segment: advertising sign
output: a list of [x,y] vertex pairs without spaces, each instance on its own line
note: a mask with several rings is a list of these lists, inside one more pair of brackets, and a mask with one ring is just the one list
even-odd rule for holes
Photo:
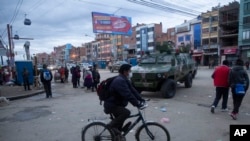
[[111,14],[100,13],[96,12],[92,12],[92,16],[93,32],[96,33],[108,33],[120,35],[132,35],[131,21],[131,17],[119,16],[118,16]]

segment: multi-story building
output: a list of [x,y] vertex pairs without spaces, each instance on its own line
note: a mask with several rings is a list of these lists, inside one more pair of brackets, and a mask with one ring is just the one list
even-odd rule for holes
[[237,51],[238,45],[238,34],[239,20],[238,22],[239,16],[239,2],[235,1],[233,2],[232,2],[227,5],[225,5],[219,9],[219,33],[220,53],[221,57],[220,60],[222,61],[226,59],[231,62],[233,63],[238,57]]
[[173,28],[168,28],[167,31],[167,41],[171,41],[176,44],[176,36],[175,27],[171,27]]
[[211,11],[207,11],[206,13],[202,13],[201,15],[202,21],[202,40],[203,56],[203,60],[202,64],[205,65],[209,65],[209,64],[213,65],[217,65],[220,60],[219,59],[220,54],[219,37],[219,30],[218,26],[219,26],[218,20],[219,12],[219,6],[217,7],[213,7]]
[[36,54],[37,60],[37,64],[41,65],[44,64],[50,65],[53,64],[53,60],[51,59],[50,55],[44,52],[45,53],[38,53]]
[[240,4],[239,19],[239,29],[238,44],[240,52],[241,58],[245,61],[249,61],[250,55],[250,0],[240,0]]
[[183,24],[176,26],[175,30],[176,36],[176,48],[178,48],[183,45],[185,46],[189,46],[190,47],[190,51],[193,51],[193,57],[199,64],[202,60],[202,56],[201,39],[201,19],[199,15],[198,17],[189,21],[187,21],[185,20]]
[[54,55],[55,63],[55,64],[62,65],[65,63],[65,51],[66,45],[61,45],[63,46],[54,47],[54,51],[55,57]]
[[124,48],[124,49],[127,54],[126,58],[128,59],[132,58],[136,58],[137,45],[136,44],[136,28],[140,26],[144,25],[146,24],[141,24],[137,23],[136,25],[132,27],[132,35],[130,36],[122,36],[122,41]]
[[145,51],[153,52],[155,51],[156,37],[158,37],[162,35],[162,23],[159,24],[149,24],[136,27],[136,36],[137,54],[137,58],[140,58],[142,54],[143,55]]

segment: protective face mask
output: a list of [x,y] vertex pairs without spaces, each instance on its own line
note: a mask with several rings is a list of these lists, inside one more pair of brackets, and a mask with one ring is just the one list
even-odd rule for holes
[[133,75],[131,71],[129,74],[129,78],[132,78]]

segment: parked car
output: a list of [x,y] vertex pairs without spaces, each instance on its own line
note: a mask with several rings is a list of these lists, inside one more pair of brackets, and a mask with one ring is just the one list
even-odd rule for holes
[[115,62],[112,66],[111,64],[110,71],[111,72],[113,73],[114,71],[118,71],[121,65],[125,64],[129,64],[125,61],[119,61]]
[[88,63],[82,63],[80,64],[81,68],[87,69],[91,67],[92,67],[92,65]]

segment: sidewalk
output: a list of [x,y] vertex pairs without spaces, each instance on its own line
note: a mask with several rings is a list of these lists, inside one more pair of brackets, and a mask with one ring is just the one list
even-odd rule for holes
[[19,85],[13,86],[0,85],[0,96],[2,97],[6,97],[9,101],[10,99],[10,101],[19,99],[28,97],[36,95],[43,93],[44,93],[44,89],[42,88],[36,88],[31,86],[31,89],[33,90],[29,90],[25,91],[23,86],[17,86]]

